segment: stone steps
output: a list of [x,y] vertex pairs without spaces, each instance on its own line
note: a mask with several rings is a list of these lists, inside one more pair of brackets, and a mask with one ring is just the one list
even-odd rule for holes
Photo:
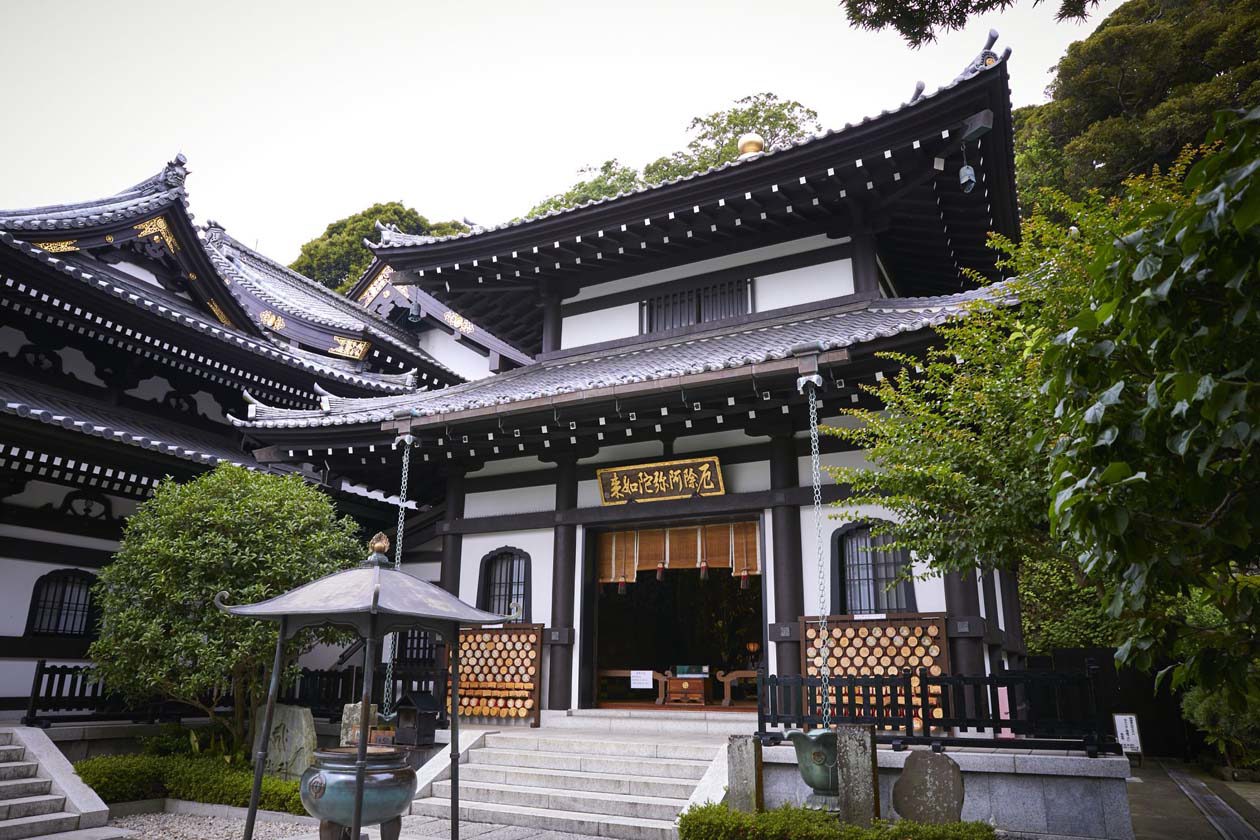
[[695,788],[694,780],[639,776],[632,776],[536,768],[513,768],[484,764],[462,764],[460,770],[461,788],[464,782],[485,782],[499,784],[513,783],[527,786],[547,788],[556,791],[579,791],[603,794],[618,794],[652,796],[686,800]]
[[38,769],[38,762],[19,760],[15,761],[0,762],[0,781],[31,778],[35,776]]
[[[616,838],[620,840],[677,840],[676,826],[673,821],[603,815],[511,805],[466,801],[461,797],[458,817],[461,821],[502,824],[583,835]],[[450,801],[445,799],[427,798],[413,803],[412,814],[446,818],[450,817]]]
[[4,800],[48,794],[51,790],[51,779],[31,777],[29,778],[19,778],[0,781],[0,805]]
[[[461,801],[520,806],[614,816],[636,817],[671,822],[686,804],[686,799],[567,790],[520,785],[515,783],[505,784],[470,782],[461,777],[460,784]],[[445,781],[434,784],[435,797],[449,800],[451,783]]]
[[[638,726],[638,721],[621,714],[576,719],[569,726],[551,727],[549,719],[541,729],[509,729],[485,735],[483,745],[469,751],[460,768],[460,819],[476,822],[492,822],[535,829],[634,840],[677,840],[676,818],[725,743],[725,736],[693,731],[697,716],[678,715]],[[434,782],[430,795],[413,803],[412,814],[450,817],[450,780]],[[670,734],[654,727],[662,721],[690,725],[689,733]],[[576,726],[594,720],[595,728]]]
[[737,734],[752,734],[757,728],[756,714],[740,712],[674,711],[663,710],[583,709],[570,711],[564,714],[549,714],[544,717],[544,730],[578,729],[619,733],[665,734],[683,736],[723,736]]
[[52,794],[39,795],[20,797],[0,801],[0,826],[6,820],[61,812],[65,803],[65,797]]
[[27,838],[41,837],[78,829],[79,818],[77,814],[65,812],[52,813],[8,819],[0,821],[0,840],[23,840]]

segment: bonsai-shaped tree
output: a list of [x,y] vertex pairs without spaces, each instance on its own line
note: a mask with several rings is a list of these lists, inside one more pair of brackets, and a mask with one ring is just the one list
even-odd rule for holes
[[[182,485],[168,478],[128,521],[119,551],[102,573],[93,594],[102,616],[99,636],[88,652],[108,689],[137,702],[159,698],[183,702],[203,712],[223,733],[230,754],[245,749],[248,725],[265,696],[266,670],[274,653],[277,629],[272,623],[235,621],[214,607],[214,594],[227,590],[230,602],[247,603],[263,600],[325,575],[352,566],[361,554],[354,520],[338,516],[328,497],[296,476],[281,477],[224,464],[214,470]],[[290,664],[322,636],[310,630],[293,638],[285,657]],[[228,697],[233,700],[230,717],[216,711]]]

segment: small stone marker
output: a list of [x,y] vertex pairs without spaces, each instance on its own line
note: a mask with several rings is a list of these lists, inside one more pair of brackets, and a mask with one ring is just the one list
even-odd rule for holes
[[[266,771],[287,780],[297,779],[314,761],[314,752],[317,746],[316,732],[312,714],[308,708],[290,705],[276,704],[274,711],[273,724],[268,745]],[[261,709],[254,722],[254,731],[258,732],[262,724]]]
[[867,827],[880,817],[876,753],[875,731],[873,725],[839,725],[836,730],[836,755],[839,784],[839,819],[843,822]]
[[727,803],[731,809],[750,813],[764,809],[761,742],[754,736],[740,735],[731,735],[728,744],[728,766]]
[[893,786],[893,806],[900,818],[928,824],[940,824],[960,821],[964,802],[964,778],[958,764],[946,754],[916,749],[909,754],[900,775]]
[[[345,704],[343,711],[339,742],[341,746],[357,746],[360,718],[361,703]],[[369,718],[374,726],[377,720],[378,709],[377,704],[371,704]]]

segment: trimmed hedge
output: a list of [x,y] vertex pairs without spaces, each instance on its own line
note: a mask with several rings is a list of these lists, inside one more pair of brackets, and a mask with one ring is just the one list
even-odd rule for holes
[[679,840],[993,840],[995,833],[993,827],[984,823],[972,822],[937,825],[920,824],[902,820],[894,822],[877,821],[873,827],[865,828],[841,823],[826,813],[798,807],[784,806],[774,810],[755,813],[732,811],[725,804],[709,804],[691,808],[681,815],[679,822]]
[[[191,801],[240,807],[248,807],[253,780],[253,770],[244,765],[227,764],[223,758],[168,755],[127,754],[92,758],[75,763],[75,769],[84,782],[94,789],[104,802],[111,803],[166,797]],[[264,776],[260,801],[261,809],[306,815],[299,796],[299,782]]]

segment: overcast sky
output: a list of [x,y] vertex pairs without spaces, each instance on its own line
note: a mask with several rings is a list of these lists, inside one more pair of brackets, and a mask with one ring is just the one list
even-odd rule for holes
[[1014,105],[1043,102],[1050,69],[1070,42],[1084,37],[1119,0],[1105,0],[1085,26],[1055,23],[1056,2],[1020,1],[1006,13],[988,15],[916,52],[894,35],[853,30],[835,0],[648,0],[608,2],[376,0],[366,3],[307,0],[129,0],[123,4],[86,0],[0,0],[0,68],[6,90],[0,152],[0,207],[11,208],[92,198],[118,191],[150,175],[179,150],[189,156],[191,208],[199,222],[216,219],[238,238],[287,263],[330,222],[379,201],[402,200],[433,220],[466,216],[486,225],[508,219],[574,182],[577,168],[615,157],[637,166],[686,144],[686,122],[752,92],[771,91],[817,109],[825,127],[836,127],[905,102],[921,78],[931,90],[950,81],[979,50],[990,26],[1001,32],[998,48],[1013,47],[1011,70]]

